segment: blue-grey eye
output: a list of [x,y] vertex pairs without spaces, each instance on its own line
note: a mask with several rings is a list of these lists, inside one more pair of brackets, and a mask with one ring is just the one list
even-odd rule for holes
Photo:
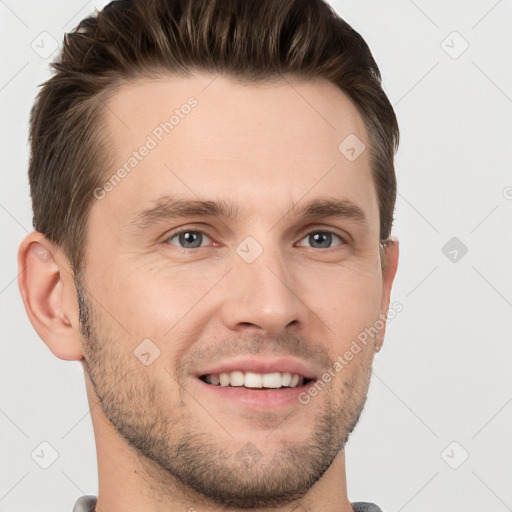
[[[185,230],[181,232],[176,233],[168,238],[167,242],[173,245],[178,245],[183,248],[188,249],[192,249],[201,247],[204,240],[204,238],[209,239],[209,237],[200,231]],[[171,240],[178,238],[178,244],[171,243]]]
[[310,247],[315,248],[330,248],[332,244],[333,240],[333,236],[337,238],[342,242],[343,242],[340,236],[334,233],[327,231],[317,231],[311,233],[302,240],[308,240]]

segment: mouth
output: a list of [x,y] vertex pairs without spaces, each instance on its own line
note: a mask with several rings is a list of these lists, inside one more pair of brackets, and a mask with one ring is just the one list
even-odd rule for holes
[[245,357],[217,363],[197,371],[193,380],[198,388],[198,395],[213,403],[218,401],[223,403],[222,408],[228,403],[232,406],[262,412],[270,410],[291,410],[305,403],[304,396],[310,392],[310,388],[317,384],[321,369],[309,361],[302,361],[296,358],[284,357],[279,358]]
[[263,374],[254,372],[233,371],[231,372],[223,372],[219,374],[215,373],[202,375],[198,378],[206,384],[217,387],[235,387],[249,389],[255,391],[271,390],[278,391],[282,389],[299,388],[306,386],[315,380],[296,373],[280,372],[275,372]]

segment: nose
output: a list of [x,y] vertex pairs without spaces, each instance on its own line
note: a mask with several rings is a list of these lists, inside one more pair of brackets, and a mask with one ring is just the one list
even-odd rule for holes
[[281,256],[277,251],[271,254],[267,249],[256,261],[248,263],[237,256],[235,262],[235,266],[229,274],[229,281],[226,285],[228,290],[226,299],[221,306],[221,317],[224,324],[233,331],[240,332],[252,331],[266,337],[276,337],[288,328],[296,330],[306,325],[309,311],[301,295],[300,284],[292,272],[286,268]]

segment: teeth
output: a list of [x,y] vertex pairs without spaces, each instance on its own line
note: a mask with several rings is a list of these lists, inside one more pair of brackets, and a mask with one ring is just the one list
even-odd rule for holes
[[230,380],[229,382],[231,386],[243,386],[244,384],[244,373],[240,371],[232,371],[230,375]]
[[225,372],[218,374],[209,374],[205,376],[206,382],[214,385],[239,387],[244,386],[248,388],[271,388],[275,389],[283,387],[296,387],[304,383],[304,377],[297,374],[284,373],[278,372],[262,374],[251,372],[233,371],[229,373]]
[[245,372],[244,386],[246,387],[257,388],[262,388],[263,386],[263,376],[260,374],[255,373],[251,372]]
[[223,386],[228,386],[230,383],[230,376],[226,373],[222,373],[219,375],[220,385]]
[[264,374],[262,379],[263,381],[263,387],[270,388],[278,388],[282,386],[281,381],[281,374],[280,372],[277,372],[269,374]]
[[281,385],[284,386],[290,386],[291,381],[292,377],[290,373],[282,373],[281,376]]

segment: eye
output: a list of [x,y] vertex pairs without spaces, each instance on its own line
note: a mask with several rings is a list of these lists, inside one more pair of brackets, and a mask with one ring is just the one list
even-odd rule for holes
[[[206,246],[202,244],[212,240],[203,231],[188,229],[184,229],[175,233],[174,233],[165,239],[165,243],[172,245],[175,245],[184,249],[196,249]],[[311,232],[302,240],[307,240],[309,245],[307,246],[317,249],[327,249],[332,247],[333,241],[333,237],[340,241],[337,246],[343,245],[347,242],[339,235],[331,231],[320,230]]]
[[328,231],[314,231],[309,234],[302,240],[307,240],[311,244],[310,247],[315,248],[330,248],[332,244],[334,237],[340,240],[341,244],[336,245],[344,245],[345,241],[338,235],[332,232]]
[[[182,248],[187,249],[191,249],[200,248],[204,239],[211,240],[206,234],[201,231],[195,230],[185,229],[180,231],[173,234],[166,239],[166,243],[173,245],[178,245]],[[173,239],[177,239],[178,244],[171,242]]]

